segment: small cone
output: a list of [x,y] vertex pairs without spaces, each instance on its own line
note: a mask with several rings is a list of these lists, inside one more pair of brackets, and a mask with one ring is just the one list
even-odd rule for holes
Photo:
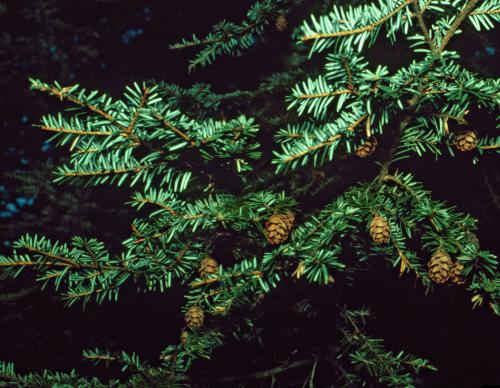
[[267,238],[268,242],[272,244],[280,244],[286,241],[293,226],[294,221],[295,217],[293,212],[290,211],[286,214],[274,214],[266,221],[265,226]]
[[207,256],[200,261],[198,268],[200,275],[203,278],[210,274],[216,273],[218,269],[218,264],[216,260],[214,258]]
[[460,284],[460,285],[465,283],[464,279],[462,275],[462,272],[464,268],[463,264],[462,264],[458,262],[454,262],[452,266],[450,272],[450,278],[452,282],[456,284]]
[[375,244],[388,244],[390,237],[390,230],[389,225],[386,219],[380,216],[376,215],[371,221],[369,229],[370,235],[372,239]]
[[442,284],[448,281],[450,277],[452,265],[453,265],[451,260],[447,253],[443,251],[437,251],[431,258],[428,264],[428,276],[433,282],[438,284]]
[[472,131],[468,130],[470,131],[463,132],[456,135],[454,139],[454,144],[456,148],[460,151],[465,152],[470,151],[476,148],[477,146],[478,140],[476,132]]
[[185,346],[188,340],[189,332],[185,330],[182,330],[181,332],[180,339],[180,343],[184,346]]
[[185,315],[185,319],[186,325],[190,328],[198,328],[202,326],[204,321],[204,313],[202,309],[200,307],[196,306],[191,306],[187,311]]
[[277,31],[282,32],[286,29],[288,25],[286,17],[282,14],[280,14],[276,19],[275,26],[277,30]]
[[358,147],[357,147],[355,152],[357,156],[361,158],[365,158],[371,155],[375,151],[377,144],[377,140],[373,137],[368,138],[370,139],[365,140],[363,144]]

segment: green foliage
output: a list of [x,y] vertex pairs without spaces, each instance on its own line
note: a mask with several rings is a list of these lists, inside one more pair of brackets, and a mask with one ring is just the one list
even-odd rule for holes
[[[56,171],[56,181],[141,186],[129,203],[138,213],[121,253],[110,253],[103,242],[93,238],[74,237],[69,245],[31,234],[16,241],[12,255],[0,257],[5,273],[15,277],[26,267],[36,270],[40,282],[60,290],[67,303],[116,300],[122,287],[132,284],[140,291],[166,292],[169,287],[183,287],[186,302],[182,312],[195,305],[203,309],[206,322],[201,328],[189,330],[186,341],[164,347],[160,365],[149,366],[132,353],[86,350],[83,357],[96,362],[117,362],[133,373],[133,384],[190,382],[189,367],[197,358],[209,358],[212,351],[230,337],[244,337],[238,328],[252,321],[252,306],[287,280],[302,280],[315,286],[332,287],[335,281],[384,262],[390,273],[414,277],[430,293],[435,288],[427,273],[427,262],[436,251],[443,250],[464,267],[462,274],[474,307],[485,303],[500,316],[500,281],[497,255],[481,249],[476,237],[478,220],[437,199],[409,173],[390,171],[397,160],[429,152],[439,157],[446,148],[453,157],[453,138],[461,129],[475,129],[480,139],[471,158],[474,162],[486,152],[500,151],[500,139],[481,128],[470,128],[467,116],[479,112],[498,120],[499,80],[482,78],[459,65],[459,54],[445,48],[462,23],[469,21],[477,28],[490,28],[498,18],[496,3],[458,0],[438,2],[401,0],[354,7],[334,7],[330,13],[303,23],[301,31],[304,45],[312,41],[310,55],[328,51],[322,75],[305,75],[305,80],[293,87],[287,99],[289,112],[271,119],[238,114],[230,120],[217,116],[218,110],[236,100],[255,97],[264,90],[277,91],[301,73],[287,73],[268,78],[257,90],[215,95],[207,85],[199,84],[187,89],[151,82],[129,86],[121,99],[115,100],[97,91],[31,80],[32,89],[44,92],[72,105],[66,112],[42,117],[40,129],[54,133],[52,139],[58,146],[69,146],[71,160]],[[362,386],[371,382],[393,386],[415,386],[415,376],[423,368],[434,370],[427,360],[409,354],[384,350],[381,340],[367,335],[361,327],[369,312],[344,309],[332,330],[343,337],[330,367],[342,370],[340,380],[347,385]],[[373,137],[385,140],[389,145],[380,159],[380,174],[352,187],[326,204],[300,204],[284,174],[292,169],[297,177],[308,167],[326,168],[329,161],[352,157],[357,147]],[[210,65],[219,54],[238,55],[250,47],[272,18],[292,6],[294,1],[257,1],[240,25],[222,21],[206,38],[183,41],[173,47],[203,46],[189,67]],[[382,30],[393,44],[406,37],[414,51],[414,62],[391,73],[386,65],[371,67],[361,50],[374,45]],[[285,243],[273,245],[265,238],[270,216],[283,214],[297,213],[297,221]],[[218,266],[217,272],[202,278],[198,271],[199,261],[214,252],[219,239],[223,239],[232,259]],[[391,235],[387,243],[376,245],[368,232],[374,216],[384,217]],[[74,379],[78,376],[45,374],[17,377],[10,364],[4,364],[4,375],[20,384],[37,379]],[[287,122],[286,128],[263,131],[258,124],[274,122]],[[279,146],[271,150],[272,134]],[[274,159],[260,150],[269,150]]]
[[184,39],[180,42],[169,46],[174,49],[180,49],[201,46],[200,50],[190,62],[189,71],[193,70],[198,66],[204,67],[213,63],[217,57],[223,55],[240,56],[243,52],[248,50],[255,45],[259,38],[264,32],[266,27],[275,20],[278,15],[283,15],[289,12],[289,9],[302,2],[302,0],[264,0],[255,3],[248,11],[245,20],[238,24],[227,21],[223,21],[213,26],[213,30],[203,38],[198,38],[194,33],[191,39]]
[[80,377],[73,371],[66,373],[60,373],[48,371],[44,371],[41,373],[32,373],[24,375],[17,374],[12,363],[1,362],[0,365],[0,378],[4,381],[0,381],[0,386],[5,387],[56,387],[91,386],[99,388],[102,387],[118,387],[121,385],[116,381],[111,381],[107,384],[103,384],[97,378],[88,379]]
[[419,373],[421,369],[438,370],[426,360],[406,353],[402,351],[396,353],[392,351],[386,351],[383,346],[383,341],[365,334],[363,330],[370,313],[367,309],[351,310],[346,310],[341,313],[344,321],[340,326],[340,330],[343,336],[339,351],[341,358],[347,358],[357,371],[357,374],[343,373],[344,384],[360,386],[365,385],[369,382],[363,372],[381,384],[391,387],[416,387],[414,375]]

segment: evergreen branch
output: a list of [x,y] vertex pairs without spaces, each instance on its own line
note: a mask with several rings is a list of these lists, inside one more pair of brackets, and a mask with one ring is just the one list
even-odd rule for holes
[[500,12],[500,8],[496,9],[490,10],[477,10],[469,13],[468,16],[481,15],[490,15],[499,14]]
[[196,143],[189,136],[182,131],[176,127],[174,125],[159,114],[154,114],[154,117],[163,124],[164,127],[169,129],[179,136],[187,142],[191,144],[193,147]]
[[495,149],[500,148],[500,144],[492,144],[494,145],[489,145],[479,146],[479,148],[484,149]]
[[312,94],[304,94],[296,96],[296,98],[301,99],[311,99],[320,98],[338,95],[345,94],[352,94],[353,92],[352,90],[346,89],[344,90],[340,90],[329,92],[320,93]]
[[98,264],[94,264],[78,263],[68,258],[57,255],[50,252],[44,251],[39,249],[35,247],[25,245],[24,248],[30,252],[42,255],[54,261],[50,262],[42,261],[44,262],[26,262],[4,263],[0,263],[0,266],[21,265],[37,265],[35,264],[48,265],[63,266],[70,267],[76,269],[93,269],[101,271],[103,270],[112,271],[116,271],[137,272],[128,268],[113,266],[104,265]]
[[426,0],[423,7],[421,9],[421,13],[424,14],[427,9],[428,8],[430,4],[433,0]]
[[328,138],[326,141],[317,144],[313,146],[309,146],[304,150],[298,153],[292,155],[284,159],[283,162],[285,164],[297,159],[309,153],[330,145],[339,140],[344,135],[340,134],[338,134]]
[[347,129],[348,131],[353,132],[357,126],[361,124],[364,120],[368,118],[368,116],[369,115],[365,114],[362,116],[357,120],[350,125]]
[[479,0],[468,0],[467,4],[456,17],[454,21],[450,27],[441,41],[441,43],[438,49],[439,53],[443,52],[449,41],[455,33],[456,31],[462,23],[472,11],[476,6]]
[[349,63],[346,58],[343,57],[341,60],[344,68],[347,75],[347,83],[348,89],[354,91],[352,92],[356,93],[353,81],[353,78],[351,69],[349,65]]
[[[57,255],[53,254],[50,252],[46,252],[31,246],[24,246],[24,248],[31,252],[37,253],[47,257],[57,262],[59,262],[74,268],[80,268],[82,265],[75,262],[70,259]],[[93,268],[92,265],[91,268]]]
[[207,45],[215,43],[220,43],[229,40],[233,38],[238,38],[243,35],[244,35],[258,25],[256,23],[252,23],[236,31],[229,33],[224,34],[218,38],[214,38],[201,40],[194,40],[190,42],[186,42],[175,44],[170,46],[171,49],[181,49],[199,46],[202,45]]
[[42,262],[30,261],[10,261],[8,262],[0,262],[0,267],[6,267],[27,266],[33,266],[42,265],[46,266],[73,267],[69,264],[58,262],[47,262],[47,261],[40,263]]
[[420,0],[413,0],[413,3],[418,23],[427,42],[429,46],[429,47],[433,53],[437,53],[437,49],[435,45],[430,36],[429,31],[424,21],[422,11],[420,8],[419,3]]
[[193,281],[190,285],[191,288],[196,288],[201,286],[210,284],[216,282],[222,281],[226,278],[228,277],[232,277],[236,278],[244,276],[252,276],[261,277],[264,275],[263,272],[259,271],[252,271],[248,273],[238,272],[240,273],[231,274],[221,277],[213,277],[206,279],[194,282]]
[[44,131],[45,131],[61,133],[70,134],[80,135],[101,136],[109,136],[113,134],[113,132],[107,131],[89,131],[79,130],[67,128],[55,128],[43,125],[39,126],[39,128]]
[[166,210],[172,215],[176,217],[180,216],[179,215],[177,212],[170,207],[162,203],[145,198],[136,198],[135,201],[141,203],[145,203],[155,205],[160,207],[165,210]]
[[462,125],[466,125],[468,124],[467,120],[462,117],[457,116],[438,113],[432,113],[431,116],[438,117],[446,119],[454,120],[455,121],[459,124]]
[[116,118],[109,113],[85,101],[79,99],[66,93],[66,92],[70,87],[60,89],[60,90],[54,87],[46,86],[42,84],[40,85],[35,85],[32,87],[42,92],[46,92],[50,95],[53,95],[57,97],[62,101],[66,100],[78,106],[83,107],[96,114],[102,117],[121,129],[121,130],[126,131],[127,127],[123,125],[116,122]]
[[384,23],[415,0],[405,0],[404,2],[391,12],[380,19],[369,25],[351,30],[347,30],[330,33],[321,33],[310,35],[304,36],[300,39],[303,41],[315,40],[320,39],[326,39],[339,37],[353,35],[373,30],[380,25]]
[[104,175],[118,174],[122,174],[131,172],[134,173],[138,173],[144,170],[167,164],[167,162],[159,162],[159,163],[148,165],[140,165],[135,167],[127,168],[115,169],[96,171],[66,171],[62,174],[67,177],[95,176]]
[[124,129],[124,133],[127,135],[131,135],[133,132],[136,123],[138,118],[141,111],[144,107],[147,101],[148,96],[150,92],[150,88],[143,88],[143,91],[141,99],[139,105],[136,110],[128,126]]

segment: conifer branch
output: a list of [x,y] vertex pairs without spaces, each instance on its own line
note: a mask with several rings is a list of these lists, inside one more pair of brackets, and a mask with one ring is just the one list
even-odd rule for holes
[[147,101],[150,91],[148,88],[143,88],[143,92],[139,105],[136,110],[129,124],[125,129],[124,132],[127,136],[132,134],[137,120],[141,111],[144,107]]
[[300,99],[311,99],[327,97],[344,94],[352,94],[353,92],[352,90],[346,89],[344,90],[340,90],[329,92],[320,93],[314,94],[306,94],[298,95],[297,98]]
[[[17,262],[11,264],[15,265],[25,265],[24,263],[28,265],[52,265],[57,266],[70,267],[76,269],[92,269],[101,271],[103,270],[112,271],[116,271],[137,272],[128,268],[113,266],[106,265],[102,265],[98,263],[91,264],[83,263],[78,263],[68,258],[57,255],[50,252],[44,251],[32,246],[22,246],[30,252],[44,256],[53,261],[52,262],[48,262],[45,260],[41,262]],[[11,263],[0,263],[0,265],[5,266],[10,266]]]
[[423,17],[423,13],[419,5],[419,0],[413,0],[414,10],[415,8],[415,14],[417,18],[418,23],[427,42],[431,51],[434,53],[437,53],[437,48],[434,43],[429,33],[429,31],[424,21]]
[[288,157],[283,160],[283,163],[288,163],[305,155],[309,153],[330,145],[342,138],[342,134],[338,134],[328,138],[326,141],[317,144],[313,146],[310,146],[306,149],[298,153],[292,155]]
[[206,279],[194,282],[193,281],[190,285],[191,288],[196,288],[201,286],[210,284],[216,282],[223,281],[225,278],[230,277],[236,278],[244,276],[252,276],[261,277],[263,276],[263,272],[259,271],[250,271],[252,272],[245,273],[241,272],[232,274],[230,274],[220,277],[213,277]]
[[369,115],[365,114],[362,116],[357,120],[350,125],[347,129],[348,131],[353,132],[357,126],[361,124],[364,120],[368,118],[368,116]]
[[440,53],[443,52],[449,41],[466,18],[472,11],[476,6],[479,0],[468,0],[467,4],[456,17],[454,21],[446,33],[441,42],[441,44],[438,50]]
[[116,174],[133,173],[138,173],[144,170],[156,167],[167,164],[167,162],[159,162],[155,164],[144,165],[140,165],[136,167],[125,168],[105,170],[95,171],[67,171],[63,172],[63,175],[69,177],[91,176],[108,175]]
[[143,203],[151,204],[157,206],[161,207],[161,208],[166,210],[172,215],[176,217],[180,216],[179,215],[177,212],[170,207],[159,202],[155,201],[145,198],[139,198],[141,199],[136,199],[136,202]]
[[500,144],[491,144],[493,145],[489,145],[479,146],[479,148],[484,149],[495,149],[500,148]]
[[303,41],[315,40],[320,39],[326,39],[353,35],[373,30],[374,29],[388,20],[415,0],[406,0],[391,12],[373,23],[369,25],[351,30],[347,30],[330,33],[321,33],[310,35],[305,36],[300,39]]
[[154,114],[154,117],[163,124],[164,127],[169,129],[175,133],[187,142],[191,144],[193,147],[196,143],[189,136],[182,131],[176,127],[166,119],[159,114]]
[[474,11],[469,13],[468,16],[481,15],[490,15],[499,14],[500,12],[500,8],[496,9],[490,10],[480,10]]
[[53,95],[57,97],[62,101],[67,101],[72,103],[78,106],[86,108],[90,111],[102,117],[121,129],[121,130],[126,131],[127,127],[117,122],[114,116],[107,112],[101,109],[94,105],[88,103],[70,95],[65,92],[66,87],[59,90],[54,87],[39,86],[35,88],[42,92],[46,92],[50,95]]
[[113,132],[105,131],[89,131],[79,130],[68,128],[55,128],[43,125],[42,125],[38,127],[44,131],[62,133],[68,134],[81,135],[86,136],[84,135],[93,136],[109,136],[113,134]]

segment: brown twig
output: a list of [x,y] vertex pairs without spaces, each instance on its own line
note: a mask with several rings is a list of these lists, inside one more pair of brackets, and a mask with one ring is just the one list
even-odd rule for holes
[[143,94],[141,98],[141,100],[128,126],[124,129],[124,133],[128,135],[132,134],[139,115],[141,110],[147,102],[147,98],[149,94],[149,90],[148,88],[144,88],[143,90]]
[[300,95],[296,98],[301,99],[310,99],[326,97],[344,94],[352,94],[353,92],[354,91],[347,89],[343,89],[345,90],[340,90],[329,92],[320,93],[314,94],[306,94]]
[[465,19],[472,11],[477,4],[479,0],[469,0],[467,4],[457,16],[455,20],[450,27],[443,38],[440,46],[438,51],[441,52],[445,49],[449,41],[461,24]]
[[47,92],[58,97],[61,101],[65,100],[75,104],[76,105],[86,108],[92,112],[104,118],[124,131],[128,128],[121,124],[117,123],[115,118],[109,113],[101,109],[96,106],[80,100],[77,98],[70,95],[64,93],[64,88],[61,90],[51,87],[40,87],[39,90],[43,92]]
[[311,35],[302,37],[302,41],[315,40],[317,39],[332,38],[343,36],[347,36],[361,33],[372,30],[382,24],[400,11],[414,0],[406,0],[404,2],[391,12],[375,22],[367,26],[366,26],[351,30],[340,31],[332,33],[316,34]]
[[48,126],[43,125],[39,127],[39,128],[44,131],[45,131],[70,134],[81,135],[105,136],[108,136],[112,134],[112,132],[106,131],[107,132],[101,131],[87,131],[61,127],[61,128],[48,127]]
[[159,121],[167,128],[171,130],[186,141],[187,142],[194,146],[196,143],[190,137],[167,120],[159,114],[155,114],[154,117]]
[[430,36],[429,31],[424,21],[422,12],[419,5],[419,0],[413,0],[413,3],[415,11],[415,15],[416,15],[419,26],[430,48],[433,53],[437,53],[437,49],[435,45]]

